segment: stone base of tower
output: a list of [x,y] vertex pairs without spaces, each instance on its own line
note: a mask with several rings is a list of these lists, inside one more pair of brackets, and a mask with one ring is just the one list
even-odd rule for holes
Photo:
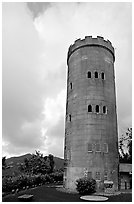
[[84,176],[83,173],[84,168],[83,170],[83,168],[75,167],[68,167],[70,168],[65,168],[64,177],[64,187],[67,189],[69,189],[73,191],[76,191],[76,180]]
[[[85,172],[86,174],[85,168],[79,167],[67,167],[69,168],[65,168],[64,177],[64,183],[63,181],[64,188],[68,189],[73,192],[77,192],[76,187],[76,181],[77,179],[85,177],[86,176]],[[118,176],[116,176],[119,174],[117,174],[115,175],[114,175],[113,179],[110,179],[106,181],[102,180],[96,180],[96,192],[113,193],[118,191]],[[95,179],[94,176],[93,179]]]

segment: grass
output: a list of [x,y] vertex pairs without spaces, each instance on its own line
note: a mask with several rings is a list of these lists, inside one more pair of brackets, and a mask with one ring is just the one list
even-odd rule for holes
[[[25,194],[32,194],[34,197],[32,201],[35,202],[87,202],[80,199],[80,195],[78,194],[71,194],[59,191],[57,191],[55,187],[39,186],[41,187],[33,188],[35,189],[30,189],[19,192],[16,194],[11,194],[4,197],[3,197],[2,201],[5,202],[19,202],[18,197],[19,196]],[[132,202],[132,194],[128,193],[124,193],[126,194],[122,194],[114,196],[110,196],[107,202]]]

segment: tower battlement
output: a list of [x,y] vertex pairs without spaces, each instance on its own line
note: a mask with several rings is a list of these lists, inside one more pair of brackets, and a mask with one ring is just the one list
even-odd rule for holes
[[76,40],[75,40],[74,44],[70,45],[68,52],[67,63],[68,64],[69,57],[70,57],[73,52],[80,48],[88,46],[95,46],[102,47],[110,51],[113,56],[114,62],[115,60],[115,54],[114,49],[111,42],[109,40],[105,40],[103,37],[99,36],[96,37],[98,38],[94,38],[91,36],[85,36],[85,39],[80,39],[80,38]]

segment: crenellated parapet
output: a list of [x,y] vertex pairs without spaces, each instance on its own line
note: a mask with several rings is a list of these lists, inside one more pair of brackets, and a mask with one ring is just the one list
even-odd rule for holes
[[68,65],[68,62],[69,58],[73,52],[80,48],[88,46],[95,46],[102,47],[108,50],[113,56],[114,62],[115,60],[115,54],[114,49],[111,42],[108,40],[106,40],[102,37],[101,36],[97,36],[97,38],[93,38],[92,36],[85,36],[85,39],[79,39],[75,40],[74,44],[70,45],[68,52],[67,63]]

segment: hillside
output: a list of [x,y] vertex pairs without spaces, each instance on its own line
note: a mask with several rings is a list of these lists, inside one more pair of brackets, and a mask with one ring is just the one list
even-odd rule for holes
[[29,158],[33,155],[29,153],[29,154],[22,155],[17,157],[13,157],[6,159],[6,164],[12,166],[17,165],[25,161],[24,160],[25,158]]
[[58,157],[54,157],[55,167],[57,169],[63,168],[62,169],[64,168],[64,159],[62,159]]
[[[25,158],[29,158],[33,155],[29,153],[29,154],[22,155],[17,157],[13,157],[6,159],[6,162],[7,166],[10,166],[10,168],[6,168],[8,169],[2,171],[2,174],[3,176],[8,175],[13,175],[15,172],[15,174],[19,174],[20,173],[18,169],[18,166],[22,163],[23,163]],[[62,168],[63,170],[64,166],[64,159],[58,158],[59,157],[54,157],[55,167],[56,170]]]

